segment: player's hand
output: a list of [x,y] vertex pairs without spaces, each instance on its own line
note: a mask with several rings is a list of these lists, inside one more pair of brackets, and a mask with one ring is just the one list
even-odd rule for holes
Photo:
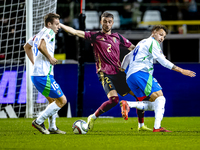
[[181,73],[184,75],[192,77],[195,77],[196,75],[196,73],[192,71],[188,70],[182,69]]
[[56,58],[52,57],[49,59],[50,63],[50,64],[55,65],[57,64],[58,60]]

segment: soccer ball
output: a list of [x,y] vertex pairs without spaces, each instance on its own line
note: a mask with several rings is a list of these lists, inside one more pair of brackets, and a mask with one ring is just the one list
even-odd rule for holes
[[76,134],[86,134],[88,131],[88,124],[83,120],[78,120],[74,122],[72,126],[73,133]]

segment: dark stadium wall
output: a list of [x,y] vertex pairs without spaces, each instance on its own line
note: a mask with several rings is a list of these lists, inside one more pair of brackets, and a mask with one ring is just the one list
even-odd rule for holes
[[[200,106],[199,94],[200,88],[199,86],[200,80],[199,76],[200,72],[200,64],[193,64],[189,63],[187,64],[180,63],[175,65],[182,67],[182,68],[191,70],[197,73],[197,76],[193,78],[182,75],[182,74],[165,68],[159,64],[154,64],[154,76],[158,81],[162,87],[163,92],[166,99],[165,116],[200,116],[200,112],[198,107]],[[86,117],[95,112],[95,111],[103,102],[107,100],[107,97],[98,79],[96,72],[95,63],[87,63],[83,66],[85,66],[83,99],[82,114],[83,117]],[[77,113],[77,104],[78,70],[78,64],[59,64],[54,67],[55,80],[58,82],[71,105],[71,111],[72,117],[76,117]],[[12,89],[16,87],[14,84],[16,76],[14,71],[6,71],[0,78],[1,79],[0,86],[1,90],[0,95],[0,103],[4,104],[9,102],[10,103],[25,103],[25,99],[19,95],[24,95],[25,86],[25,82],[24,77],[18,75],[18,77],[22,78],[21,82],[21,86],[12,92]],[[119,104],[113,108],[109,111],[103,114],[103,116],[121,117],[121,110]],[[59,111],[59,116],[63,117],[67,116],[67,112],[68,104]],[[127,100],[136,100],[130,95],[123,97],[120,96],[120,100],[124,99]],[[132,108],[128,116],[136,117],[136,110]],[[145,116],[154,116],[154,112],[146,111]],[[9,93],[11,91],[12,94],[6,96],[5,92]],[[2,72],[5,70],[0,70]],[[5,86],[8,85],[8,87]]]
[[[67,99],[67,102],[70,102],[71,110],[71,114],[73,117],[76,116],[76,107],[77,95],[78,77],[78,65],[76,64],[59,64],[54,66],[54,77],[57,83],[59,84]],[[67,116],[67,111],[68,105],[65,105],[58,113],[60,117],[63,117]]]

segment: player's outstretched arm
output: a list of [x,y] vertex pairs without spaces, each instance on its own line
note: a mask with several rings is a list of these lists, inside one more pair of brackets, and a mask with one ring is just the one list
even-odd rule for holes
[[46,47],[46,43],[44,39],[42,39],[39,44],[38,46],[38,50],[49,60],[52,65],[56,65],[57,61],[57,59],[53,57],[51,57],[51,56],[48,52]]
[[60,23],[60,27],[66,32],[79,37],[84,38],[85,38],[85,32],[80,30],[75,30],[74,28],[64,25]]
[[172,70],[182,73],[182,74],[187,76],[194,77],[196,76],[196,73],[192,71],[183,69],[175,65],[172,67]]
[[32,63],[33,65],[34,63],[34,59],[32,49],[31,50],[32,46],[28,43],[26,43],[23,47],[28,57]]

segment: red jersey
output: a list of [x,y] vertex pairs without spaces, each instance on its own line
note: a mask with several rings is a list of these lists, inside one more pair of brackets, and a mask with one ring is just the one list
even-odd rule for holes
[[93,49],[96,61],[96,64],[97,72],[101,71],[107,74],[116,74],[120,71],[119,68],[120,66],[121,68],[120,55],[120,46],[123,46],[129,48],[132,44],[129,40],[125,38],[121,35],[117,33],[113,33],[109,35],[98,31],[99,32],[85,32],[85,39],[92,43],[93,45]]

